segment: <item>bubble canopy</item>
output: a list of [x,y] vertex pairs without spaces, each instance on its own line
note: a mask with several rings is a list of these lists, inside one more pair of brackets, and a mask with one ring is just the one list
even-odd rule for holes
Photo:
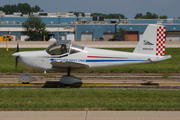
[[50,54],[51,55],[58,55],[65,54],[69,53],[72,54],[80,52],[84,49],[84,46],[82,46],[75,44],[71,44],[71,41],[67,40],[59,40],[61,41],[57,41],[49,46],[46,50],[46,52]]

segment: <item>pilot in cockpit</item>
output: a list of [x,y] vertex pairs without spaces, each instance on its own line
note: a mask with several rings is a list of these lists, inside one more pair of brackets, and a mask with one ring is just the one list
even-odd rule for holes
[[61,54],[67,53],[67,48],[65,44],[62,44],[60,50],[61,50]]

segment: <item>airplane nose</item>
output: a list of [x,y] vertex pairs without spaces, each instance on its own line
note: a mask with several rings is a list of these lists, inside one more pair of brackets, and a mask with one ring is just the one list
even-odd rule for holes
[[12,56],[15,57],[19,57],[19,53],[17,52],[18,53],[13,53]]

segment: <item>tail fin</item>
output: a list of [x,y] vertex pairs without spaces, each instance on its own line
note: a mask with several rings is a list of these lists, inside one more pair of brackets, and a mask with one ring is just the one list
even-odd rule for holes
[[144,54],[160,56],[164,55],[165,51],[165,35],[166,27],[161,25],[151,24],[146,28],[146,29],[138,44],[135,49],[133,53],[137,53]]

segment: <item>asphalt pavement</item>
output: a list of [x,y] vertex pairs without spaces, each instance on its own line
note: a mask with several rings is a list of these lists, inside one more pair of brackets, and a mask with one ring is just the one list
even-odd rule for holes
[[0,120],[180,120],[180,116],[179,111],[0,111]]

